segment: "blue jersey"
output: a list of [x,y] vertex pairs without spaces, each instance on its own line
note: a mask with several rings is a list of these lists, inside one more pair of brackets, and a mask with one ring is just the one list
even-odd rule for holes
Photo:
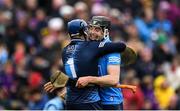
[[64,109],[63,104],[63,102],[59,96],[56,97],[48,101],[45,105],[44,109],[42,109],[47,111],[48,110],[63,110]]
[[[91,42],[79,40],[72,40],[72,42],[67,46],[63,49],[62,56],[63,63],[65,75],[66,73],[70,78],[75,80],[79,78],[79,77],[88,76],[98,76],[98,62],[99,58],[109,53],[116,52],[121,52],[125,50],[126,46],[124,43],[110,43],[91,41]],[[67,87],[67,95],[66,102],[71,104],[72,103],[90,103],[95,102],[100,100],[100,98],[98,92],[99,87],[98,86],[82,88],[83,89],[76,88],[75,85],[70,85],[68,86]]]
[[[123,96],[120,88],[107,87],[104,87],[100,88],[99,92],[101,100],[101,103],[105,105],[108,104],[119,104],[123,102]],[[99,66],[98,64],[99,70],[99,75],[102,76],[106,75],[108,74],[107,69],[108,65],[120,65],[121,61],[120,54],[118,53],[111,53],[113,54],[109,54],[102,57],[99,61]],[[105,41],[107,42],[111,42],[108,37]]]

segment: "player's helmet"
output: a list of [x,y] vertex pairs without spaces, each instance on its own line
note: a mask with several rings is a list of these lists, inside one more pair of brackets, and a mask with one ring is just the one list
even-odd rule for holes
[[108,17],[102,16],[93,16],[93,17],[90,22],[89,25],[94,26],[100,26],[104,31],[104,29],[108,29],[109,31],[111,24],[111,23]]
[[80,19],[76,19],[74,20],[73,20],[69,22],[68,23],[68,32],[71,38],[75,38],[79,37],[83,35],[85,38],[88,34],[88,26],[86,22],[84,20]]

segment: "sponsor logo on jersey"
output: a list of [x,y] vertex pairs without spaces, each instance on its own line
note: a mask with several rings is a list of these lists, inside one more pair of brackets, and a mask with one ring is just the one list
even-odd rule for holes
[[120,62],[121,58],[120,60],[120,57],[114,56],[112,56],[108,58],[109,62]]

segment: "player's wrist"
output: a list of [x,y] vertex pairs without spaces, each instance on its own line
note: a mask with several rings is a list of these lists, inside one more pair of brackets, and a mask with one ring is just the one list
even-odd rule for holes
[[92,76],[88,76],[88,82],[93,84],[96,83],[97,79],[96,81],[97,78]]

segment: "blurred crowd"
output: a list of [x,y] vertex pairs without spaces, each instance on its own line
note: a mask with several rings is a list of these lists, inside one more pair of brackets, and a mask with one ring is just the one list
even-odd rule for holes
[[48,81],[51,74],[55,71],[62,68],[61,55],[62,49],[69,43],[70,39],[68,36],[66,28],[67,26],[67,22],[76,18],[80,18],[89,21],[93,15],[101,15],[109,17],[112,23],[110,34],[113,41],[125,41],[134,48],[138,55],[138,58],[135,64],[125,67],[121,67],[121,74],[120,83],[125,84],[132,84],[138,86],[137,92],[134,94],[128,90],[123,90],[124,102],[124,109],[180,109],[180,28],[180,0],[0,0],[0,110],[3,109],[37,109],[41,110],[50,99],[56,95],[49,95],[43,91],[43,84]]

